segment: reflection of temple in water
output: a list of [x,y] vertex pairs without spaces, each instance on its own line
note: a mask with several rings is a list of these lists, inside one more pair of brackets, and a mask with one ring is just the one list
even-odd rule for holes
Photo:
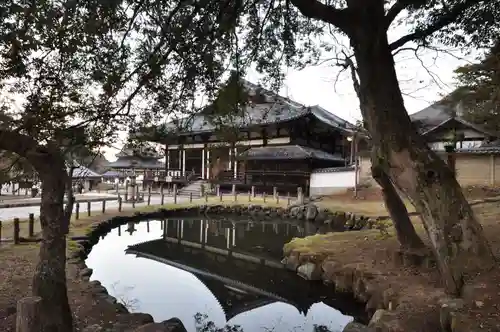
[[[333,293],[333,288],[328,288],[320,283],[309,282],[286,270],[280,262],[283,244],[291,239],[304,233],[304,227],[300,223],[244,222],[233,221],[171,220],[162,222],[163,237],[159,239],[145,242],[131,246],[126,251],[127,253],[154,260],[170,265],[193,274],[207,287],[218,300],[228,320],[241,313],[275,302],[290,303],[305,315],[312,304],[323,301],[335,308],[349,308],[347,313],[356,316],[363,316],[362,307],[358,307],[351,298]],[[326,302],[325,297],[331,297]]]

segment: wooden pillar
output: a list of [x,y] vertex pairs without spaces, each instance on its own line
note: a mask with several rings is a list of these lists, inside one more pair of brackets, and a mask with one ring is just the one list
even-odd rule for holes
[[202,164],[201,168],[202,178],[203,179],[207,178],[205,177],[206,171],[205,173],[206,156],[206,143],[202,149]]
[[182,153],[182,176],[186,176],[186,151],[183,146]]
[[235,147],[233,147],[234,165],[234,179],[237,179],[238,166],[237,155],[237,148]]
[[210,149],[207,149],[206,154],[207,159],[206,164],[206,178],[207,180],[210,179]]
[[182,150],[181,146],[179,146],[178,153],[178,169],[181,170],[182,170]]
[[166,162],[166,170],[168,171],[170,168],[170,150],[168,150],[168,146],[167,145]]

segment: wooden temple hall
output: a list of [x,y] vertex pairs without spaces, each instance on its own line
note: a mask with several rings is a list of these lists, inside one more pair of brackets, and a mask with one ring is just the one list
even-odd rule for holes
[[235,183],[238,190],[247,191],[252,185],[259,191],[272,192],[272,187],[277,187],[279,191],[295,193],[299,187],[308,192],[310,174],[313,169],[339,167],[344,167],[351,164],[352,136],[355,130],[354,126],[348,122],[318,106],[308,107],[264,89],[247,81],[243,81],[249,100],[241,116],[233,116],[227,122],[233,123],[232,128],[237,128],[238,136],[230,142],[220,132],[220,128],[213,123],[225,122],[219,118],[215,121],[209,107],[197,114],[174,122],[167,123],[159,128],[144,129],[139,135],[145,140],[165,145],[165,166],[168,180],[184,185],[194,180],[202,180],[208,183],[220,185],[223,190],[231,187]]

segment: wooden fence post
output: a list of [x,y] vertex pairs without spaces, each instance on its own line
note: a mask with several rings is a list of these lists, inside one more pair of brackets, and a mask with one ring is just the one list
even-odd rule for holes
[[173,185],[173,194],[174,204],[177,204],[177,185],[175,182]]
[[129,182],[127,179],[125,182],[125,191],[124,195],[125,201],[128,201],[128,194]]
[[75,205],[75,219],[78,220],[79,218],[80,209],[80,205],[79,202],[76,202]]
[[162,184],[160,189],[161,199],[161,205],[164,205],[164,185]]
[[14,244],[19,244],[20,240],[19,238],[20,234],[20,223],[19,218],[14,218],[14,235],[13,233]]
[[107,200],[103,199],[102,204],[102,214],[105,214],[106,206],[106,201]]
[[122,197],[120,196],[118,196],[118,211],[121,212],[122,210]]
[[298,187],[297,190],[297,196],[298,204],[304,204],[304,198],[303,194],[302,187]]
[[152,185],[148,186],[148,194],[147,205],[149,206],[151,203],[151,186]]
[[30,238],[34,236],[34,215],[35,214],[31,213],[29,215],[29,222],[28,227],[29,225],[28,233]]
[[87,214],[90,218],[91,214],[91,202],[89,201],[87,201]]
[[34,297],[26,297],[21,299],[17,302],[16,323],[16,332],[41,332],[41,318],[40,314],[42,302],[42,297],[32,296]]

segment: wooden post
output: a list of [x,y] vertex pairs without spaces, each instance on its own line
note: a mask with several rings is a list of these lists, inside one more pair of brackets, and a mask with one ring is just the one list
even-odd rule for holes
[[31,213],[29,215],[29,227],[28,231],[29,237],[33,237],[34,235],[34,215],[35,214]]
[[80,206],[79,202],[76,202],[75,205],[75,219],[78,220],[79,218]]
[[14,218],[13,223],[14,221],[14,235],[13,233],[14,244],[19,244],[20,240],[19,238],[20,234],[20,223],[19,218]]
[[125,182],[125,193],[124,195],[125,201],[128,201],[128,192],[129,182],[127,179]]
[[103,199],[102,204],[102,214],[105,214],[106,206],[106,201],[107,200]]
[[160,190],[161,198],[161,205],[164,205],[164,187],[163,183]]
[[189,202],[192,203],[193,199],[193,194],[194,193],[190,192],[189,197]]
[[251,186],[251,195],[252,197],[256,197],[255,188],[255,186]]
[[297,196],[298,204],[304,204],[304,198],[302,190],[302,187],[298,187],[297,190]]
[[173,185],[173,196],[174,204],[177,204],[177,185],[175,182]]
[[91,216],[91,202],[89,201],[87,201],[87,215],[90,216]]
[[251,196],[251,191],[249,191],[248,194],[248,201],[251,202],[252,194]]
[[266,203],[266,195],[265,191],[262,195],[263,199],[263,202]]
[[35,296],[33,297],[26,297],[21,299],[17,302],[16,325],[16,332],[41,332],[41,318],[40,314],[42,302],[42,298]]
[[118,211],[121,212],[122,210],[122,197],[120,196],[118,196]]
[[149,206],[151,203],[151,184],[148,188],[148,194],[147,205]]

